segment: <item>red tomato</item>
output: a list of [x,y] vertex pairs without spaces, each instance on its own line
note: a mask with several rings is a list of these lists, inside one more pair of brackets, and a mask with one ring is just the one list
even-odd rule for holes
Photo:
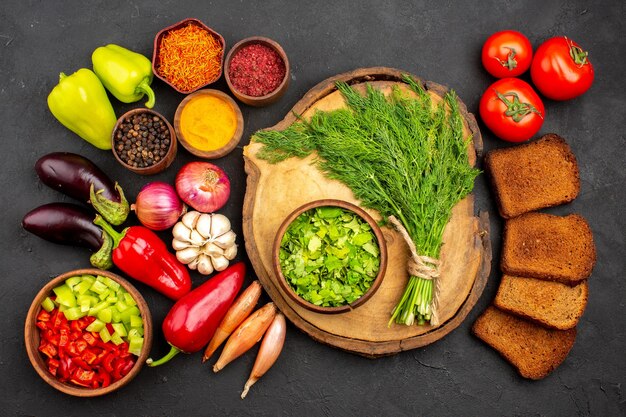
[[554,37],[544,42],[537,50],[531,66],[531,77],[534,84],[541,94],[553,100],[568,100],[579,96],[586,92],[591,86],[594,78],[594,68],[588,58],[588,52],[584,51],[578,44],[566,37]]
[[544,122],[545,110],[542,101],[529,84],[517,78],[504,78],[493,83],[482,95],[479,106],[479,113],[484,123],[497,137],[510,142],[521,142],[529,139],[538,132]]
[[532,46],[527,37],[520,33],[512,30],[507,30],[494,33],[488,38],[483,45],[481,57],[483,65],[490,74],[497,78],[514,77],[518,76],[527,71],[531,64],[532,60]]

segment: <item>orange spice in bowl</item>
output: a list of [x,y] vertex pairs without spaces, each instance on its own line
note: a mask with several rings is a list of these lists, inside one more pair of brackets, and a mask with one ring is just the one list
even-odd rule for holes
[[202,89],[187,96],[180,104],[177,109],[174,120],[174,128],[181,144],[191,153],[197,156],[209,159],[221,158],[234,149],[239,142],[243,132],[243,117],[239,107],[231,97],[220,91],[212,89]]
[[213,31],[197,19],[187,19],[177,24],[169,27],[158,33],[155,39],[155,49],[153,59],[153,68],[155,75],[182,93],[189,93],[218,80],[221,75],[225,43],[222,36]]

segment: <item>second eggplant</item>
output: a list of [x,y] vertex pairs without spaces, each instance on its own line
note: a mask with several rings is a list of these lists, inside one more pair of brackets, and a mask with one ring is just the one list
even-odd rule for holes
[[126,219],[130,211],[129,204],[125,197],[122,189],[117,183],[112,181],[101,169],[88,159],[80,155],[66,152],[53,152],[42,157],[35,163],[35,169],[42,182],[48,186],[80,201],[91,204],[98,213],[108,222],[115,225],[122,224]]
[[69,203],[49,203],[36,208],[25,215],[22,221],[22,228],[41,238],[54,243],[68,245],[86,247],[94,252],[90,258],[90,263],[95,267],[105,270],[113,266],[112,257],[113,239],[99,227],[93,223],[94,213],[85,207]]

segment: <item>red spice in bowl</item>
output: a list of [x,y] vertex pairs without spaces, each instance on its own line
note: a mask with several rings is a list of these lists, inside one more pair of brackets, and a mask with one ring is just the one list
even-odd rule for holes
[[232,86],[241,93],[254,97],[259,97],[267,95],[277,89],[285,77],[286,71],[285,63],[277,52],[268,46],[260,43],[253,43],[243,47],[234,54],[230,61],[228,72]]

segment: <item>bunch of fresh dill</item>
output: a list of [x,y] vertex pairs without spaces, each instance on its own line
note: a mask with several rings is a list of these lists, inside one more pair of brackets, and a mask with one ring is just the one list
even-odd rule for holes
[[[302,158],[315,151],[319,157],[316,161],[319,168],[328,178],[337,179],[349,187],[362,206],[377,210],[385,220],[394,216],[403,225],[414,244],[419,255],[438,259],[440,251],[443,233],[454,205],[470,193],[479,171],[469,164],[467,148],[471,138],[463,138],[463,125],[455,93],[449,91],[440,103],[433,105],[430,94],[410,76],[404,76],[403,80],[417,96],[410,97],[396,86],[388,97],[368,84],[365,95],[360,94],[345,83],[340,82],[335,85],[345,98],[347,107],[329,112],[316,112],[308,122],[302,119],[282,131],[258,131],[252,140],[264,144],[257,156],[274,164],[290,157]],[[409,325],[414,323],[423,324],[431,320],[431,303],[433,296],[433,281],[411,275],[403,296],[394,310],[390,321]]]

